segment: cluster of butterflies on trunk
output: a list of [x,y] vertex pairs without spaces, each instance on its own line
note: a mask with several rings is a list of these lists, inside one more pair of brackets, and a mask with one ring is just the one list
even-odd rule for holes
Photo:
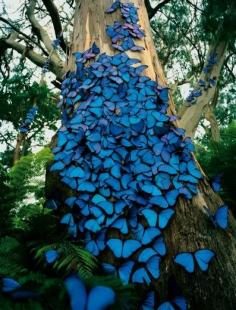
[[188,106],[190,106],[196,103],[198,97],[199,97],[203,95],[203,91],[207,91],[208,89],[216,86],[216,84],[217,80],[215,76],[209,77],[210,74],[215,64],[217,64],[217,53],[215,52],[213,52],[209,54],[208,57],[206,64],[203,68],[203,72],[205,75],[205,80],[201,79],[199,79],[197,88],[190,91],[189,95],[187,96],[185,105]]
[[[59,174],[61,179],[75,194],[66,199],[64,205],[68,209],[67,213],[62,214],[60,222],[71,237],[83,239],[85,248],[93,255],[98,257],[106,250],[116,265],[104,260],[101,265],[105,272],[119,277],[124,284],[132,283],[148,285],[160,277],[160,263],[167,253],[163,233],[175,214],[175,206],[179,196],[189,200],[198,192],[198,183],[203,178],[192,156],[194,148],[191,139],[184,137],[184,131],[173,124],[177,116],[167,115],[168,103],[168,89],[159,85],[142,73],[148,67],[140,64],[139,59],[130,58],[124,51],[128,49],[137,50],[133,38],[141,38],[144,34],[138,23],[137,9],[132,3],[124,4],[116,0],[106,13],[111,13],[120,8],[125,23],[106,28],[112,41],[113,47],[121,51],[113,56],[101,53],[95,42],[88,51],[75,53],[76,71],[67,74],[62,84],[62,98],[58,106],[62,108],[62,125],[57,136],[57,146],[53,149],[54,159],[51,171]],[[68,292],[73,310],[104,310],[115,302],[115,293],[111,288],[100,286],[94,287],[89,291],[77,275],[70,275],[65,281],[65,286]],[[182,252],[175,255],[172,261],[191,274],[196,270],[206,271],[215,254],[212,250],[207,248],[189,252]],[[172,296],[170,300],[161,303],[156,301],[154,292],[150,291],[139,307],[143,310],[160,309],[158,310],[177,309],[185,310],[187,306],[185,298],[181,295]],[[228,207],[222,206],[213,214],[206,208],[206,212],[215,226],[226,229],[228,224]],[[20,284],[9,278],[4,278],[3,291],[13,296],[15,292],[21,290]],[[52,264],[61,257],[56,248],[45,252],[45,259],[48,264]],[[61,215],[60,203],[55,200],[47,200],[46,207]],[[127,39],[131,39],[133,43],[126,49]],[[220,189],[216,179],[211,186]]]
[[19,129],[19,132],[25,134],[29,131],[31,126],[34,121],[38,111],[38,107],[37,106],[33,106],[28,112],[25,119],[22,123]]

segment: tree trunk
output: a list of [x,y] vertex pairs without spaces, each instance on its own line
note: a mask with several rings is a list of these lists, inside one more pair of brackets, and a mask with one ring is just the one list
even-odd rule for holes
[[19,159],[20,159],[21,155],[21,148],[23,143],[24,143],[26,136],[26,134],[24,133],[20,133],[20,131],[17,135],[16,145],[14,150],[13,159],[13,164],[14,166]]
[[[203,114],[204,114],[204,110],[207,105],[211,103],[214,98],[216,90],[216,87],[211,87],[202,93],[204,94],[197,98],[196,102],[189,107],[184,107],[180,113],[181,119],[179,123],[180,127],[186,129],[186,136],[193,138],[196,132],[198,126]],[[210,46],[209,50],[208,55],[205,62],[204,67],[207,65],[209,55],[213,53],[217,53],[217,63],[213,67],[212,72],[207,73],[202,72],[199,79],[205,81],[206,85],[209,77],[213,77],[218,81],[224,61],[227,48],[227,41],[222,41],[215,43]]]
[[[176,206],[176,216],[169,227],[165,230],[164,235],[168,250],[168,254],[165,258],[161,266],[161,276],[159,280],[153,283],[158,294],[158,302],[162,302],[166,299],[167,291],[167,283],[169,278],[174,275],[183,291],[183,294],[186,298],[190,309],[214,309],[225,310],[235,309],[236,303],[236,274],[235,270],[236,264],[236,224],[231,214],[229,220],[230,224],[228,230],[223,231],[214,227],[205,212],[203,207],[208,207],[213,213],[222,203],[220,197],[214,192],[204,179],[199,186],[199,193],[190,201],[186,201],[180,197]],[[117,13],[109,14],[104,13],[105,9],[111,5],[112,0],[86,0],[88,1],[77,0],[76,6],[72,47],[69,68],[74,70],[74,59],[72,53],[76,51],[83,51],[91,47],[94,40],[101,50],[109,54],[114,54],[110,41],[105,32],[105,26],[111,24],[119,18]],[[148,17],[144,3],[144,0],[133,0],[132,2],[139,8],[138,12],[141,26],[145,31],[146,35],[142,43],[146,50],[139,52],[127,52],[130,56],[141,59],[142,64],[149,65],[144,74],[162,85],[166,85],[164,74],[154,47]],[[216,257],[212,263],[207,273],[197,271],[192,274],[187,273],[173,263],[173,256],[180,252],[193,251],[200,248],[210,248],[216,252]],[[46,197],[50,199],[54,198],[63,202],[72,192],[61,182],[56,174],[47,172],[46,181]],[[99,259],[105,259],[106,262],[115,262],[108,252],[104,253]],[[170,100],[170,113],[174,113],[174,105],[171,97]]]

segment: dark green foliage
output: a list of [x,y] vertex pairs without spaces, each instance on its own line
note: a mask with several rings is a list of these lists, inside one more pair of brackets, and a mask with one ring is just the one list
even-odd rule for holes
[[205,172],[210,178],[220,173],[223,173],[222,182],[223,190],[221,194],[223,199],[231,208],[234,214],[236,215],[236,202],[235,198],[236,188],[236,123],[234,122],[226,128],[221,129],[221,139],[220,143],[208,142],[205,138],[198,147],[197,157]]
[[214,34],[221,35],[225,40],[227,38],[235,40],[236,28],[236,2],[233,0],[227,0],[223,1],[219,0],[208,0],[202,2],[203,6],[202,23],[204,32],[207,38],[210,34]]

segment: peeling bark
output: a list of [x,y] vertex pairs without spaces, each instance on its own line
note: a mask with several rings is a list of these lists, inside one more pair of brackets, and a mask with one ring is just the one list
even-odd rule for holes
[[[174,275],[182,289],[185,297],[187,298],[190,309],[203,309],[228,310],[235,309],[236,301],[236,274],[235,270],[236,262],[236,222],[230,214],[230,227],[226,232],[215,228],[210,221],[204,211],[204,206],[209,208],[213,213],[222,203],[220,197],[214,193],[206,181],[202,181],[199,187],[199,194],[194,197],[190,203],[180,198],[175,208],[177,214],[169,227],[164,233],[168,249],[168,254],[161,267],[161,278],[152,284],[155,288],[159,301],[165,301],[167,292],[167,283],[170,276]],[[118,19],[116,13],[110,15],[103,12],[112,2],[112,0],[95,1],[91,0],[85,1],[81,0],[77,0],[76,6],[72,47],[69,63],[69,69],[74,70],[74,61],[73,52],[88,49],[94,41],[100,47],[101,51],[110,54],[114,54],[109,39],[105,33],[105,25],[110,24]],[[149,66],[145,74],[162,85],[166,85],[164,74],[153,43],[147,12],[145,7],[144,0],[135,0],[131,1],[139,8],[139,15],[141,27],[145,30],[146,36],[143,42],[145,51],[139,53],[129,52],[130,56],[140,59],[142,63]],[[172,256],[179,252],[184,251],[192,251],[204,247],[208,247],[216,252],[216,257],[212,263],[207,273],[197,271],[190,275],[177,266],[173,264]],[[55,199],[63,202],[68,195],[72,195],[72,191],[60,182],[59,177],[56,173],[47,172],[46,181],[46,197],[50,199]],[[114,262],[114,258],[105,251],[103,258],[108,262]],[[170,113],[174,113],[174,104],[170,95]],[[144,287],[136,286],[141,297],[145,291]]]

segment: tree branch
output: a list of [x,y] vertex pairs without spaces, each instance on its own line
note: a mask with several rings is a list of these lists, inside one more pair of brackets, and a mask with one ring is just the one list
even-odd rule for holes
[[44,54],[48,56],[48,53],[40,44],[36,42],[31,38],[27,35],[21,31],[13,24],[11,22],[0,16],[0,21],[1,21],[7,24],[14,30],[20,34],[27,40],[31,42],[35,45],[39,47],[43,52]]
[[57,38],[60,38],[60,45],[64,52],[66,53],[67,47],[63,37],[63,31],[59,13],[56,6],[53,1],[54,0],[42,0],[42,1],[48,12],[51,18],[54,28],[55,34]]
[[158,4],[153,8],[151,5],[150,0],[145,0],[145,4],[148,14],[149,19],[152,19],[159,10],[165,5],[171,1],[172,0],[164,0]]
[[42,42],[49,53],[53,62],[57,62],[59,63],[61,61],[59,57],[55,51],[53,49],[52,42],[47,32],[40,24],[37,20],[34,13],[37,1],[38,0],[31,0],[27,9],[26,14],[32,26],[34,31],[38,37],[41,42],[42,40]]
[[[0,39],[0,47],[2,46],[5,48],[11,48],[21,54],[21,55],[25,53],[26,49],[27,51],[27,52],[25,56],[35,64],[40,67],[43,67],[45,63],[46,59],[41,55],[37,53],[32,49],[27,49],[28,48],[24,45],[16,41],[17,36],[13,33],[8,38],[4,38]],[[60,65],[55,63],[51,61],[50,64],[50,68],[52,72],[56,75],[59,80],[62,80],[62,77],[65,73],[63,69]]]

